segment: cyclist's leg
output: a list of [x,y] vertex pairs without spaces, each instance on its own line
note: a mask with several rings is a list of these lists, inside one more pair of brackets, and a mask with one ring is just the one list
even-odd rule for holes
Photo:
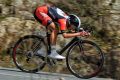
[[50,31],[51,29],[51,45],[54,46],[56,45],[57,35],[58,31],[56,29],[54,22],[52,22],[47,26]]
[[42,23],[45,17],[46,19],[48,11],[48,10],[47,6],[38,6],[35,10],[33,16],[34,14],[34,18],[39,22]]
[[41,23],[43,24],[41,25],[47,26],[47,29],[50,29],[52,31],[51,36],[51,45],[56,45],[57,33],[56,29],[55,28],[55,24],[53,23],[51,18],[47,15],[48,9],[46,6],[42,6],[37,8],[36,9],[34,13],[35,19],[39,21]]
[[59,31],[56,30],[54,22],[52,22],[52,19],[48,16],[47,15],[44,19],[43,21],[42,19],[42,23],[45,27],[46,25],[48,30],[49,29],[51,32],[51,41],[50,39],[51,43],[51,46],[55,46],[56,45],[57,33]]
[[[60,55],[56,52],[56,44],[57,36],[57,32],[54,22],[52,22],[52,19],[46,14],[42,12],[36,12],[36,17],[37,15],[38,19],[40,19],[42,24],[45,26],[46,26],[48,27],[46,28],[51,30],[51,41],[50,39],[51,43],[51,49],[52,47],[51,54],[49,55],[51,58],[60,59],[64,59],[66,58]],[[40,51],[39,50],[39,52],[40,52]]]
[[56,27],[53,21],[52,24],[51,22],[48,26],[48,29],[52,30],[51,31],[51,55],[50,53],[49,57],[57,59],[64,59],[66,58],[60,55],[56,52],[56,44],[57,36],[58,30],[57,32]]

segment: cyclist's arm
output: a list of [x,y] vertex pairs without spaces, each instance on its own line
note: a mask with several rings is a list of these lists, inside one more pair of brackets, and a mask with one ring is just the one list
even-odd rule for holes
[[89,36],[91,34],[89,32],[83,31],[82,32],[72,33],[65,33],[64,31],[63,36],[64,38],[68,38],[80,36]]
[[63,33],[63,37],[65,38],[69,38],[79,36],[82,34],[80,33]]

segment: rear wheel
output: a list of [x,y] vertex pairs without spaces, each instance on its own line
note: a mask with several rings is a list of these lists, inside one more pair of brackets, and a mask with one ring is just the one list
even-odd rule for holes
[[79,78],[83,78],[86,79],[96,76],[101,70],[103,66],[104,60],[104,56],[100,48],[96,44],[92,42],[87,40],[83,40],[83,41],[78,42],[80,41],[73,43],[73,44],[68,51],[66,60],[68,69],[69,69],[72,74]]
[[47,49],[44,41],[42,37],[40,37],[33,35],[29,35],[25,36],[19,39],[15,45],[13,49],[12,57],[14,62],[17,67],[18,68],[23,71],[26,72],[36,72],[40,70],[45,66],[44,57],[41,56],[37,54],[37,51],[44,48],[45,49],[44,52],[45,50],[44,54],[48,53],[47,52]]

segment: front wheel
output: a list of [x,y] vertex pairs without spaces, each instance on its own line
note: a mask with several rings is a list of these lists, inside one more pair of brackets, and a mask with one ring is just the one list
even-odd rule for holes
[[37,36],[33,35],[28,35],[26,36],[25,36],[19,39],[16,43],[13,48],[12,57],[14,62],[18,69],[19,69],[25,72],[31,72],[29,73],[33,72],[36,72],[40,70],[45,66],[44,57],[40,56],[37,55],[37,51],[41,49],[41,48],[44,49],[45,49],[45,50],[44,54],[48,53],[45,51],[47,51],[45,43],[42,37]]
[[86,40],[81,40],[83,41],[78,41],[73,43],[71,47],[69,48],[66,59],[67,65],[68,68],[70,72],[74,75],[79,78],[87,79],[93,77],[95,77],[101,70],[103,66],[104,61],[104,57],[103,53],[99,47],[98,45],[97,45],[93,42]]

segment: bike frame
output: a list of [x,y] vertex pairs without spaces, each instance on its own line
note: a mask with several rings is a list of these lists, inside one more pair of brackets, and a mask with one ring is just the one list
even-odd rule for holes
[[[58,52],[60,55],[65,51],[76,41],[82,40],[80,38],[76,37],[74,37],[70,42],[59,51]],[[48,54],[48,56],[51,52],[51,48],[50,39],[50,35],[51,35],[47,30],[46,34],[48,46],[47,45],[48,51],[47,50]],[[59,33],[57,35],[61,34],[63,33]]]

